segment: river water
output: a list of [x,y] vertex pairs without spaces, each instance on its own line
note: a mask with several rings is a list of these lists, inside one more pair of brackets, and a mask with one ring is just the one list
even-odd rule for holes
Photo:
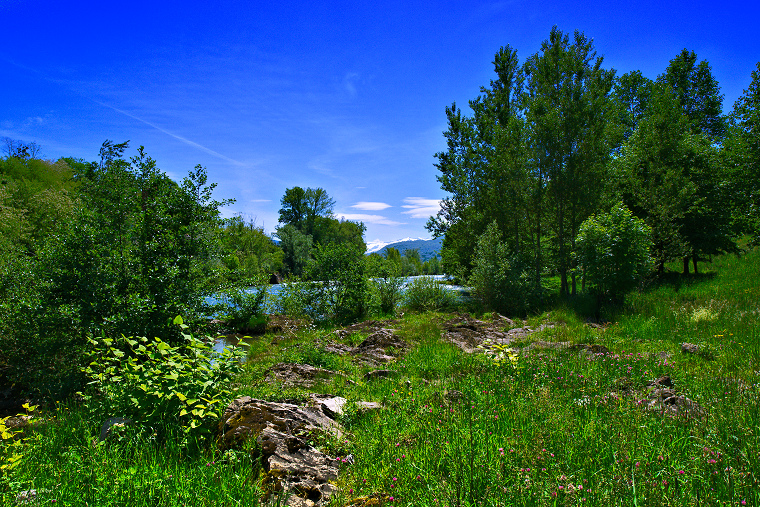
[[[276,299],[281,290],[286,284],[274,284],[267,286],[267,290],[268,296],[265,303],[265,311],[272,314],[272,300]],[[220,337],[215,341],[214,350],[221,353],[225,347],[238,343],[239,339],[232,336]],[[407,286],[416,279],[423,278],[430,278],[437,281],[449,280],[448,275],[420,275],[416,276],[405,277],[401,291],[404,292]],[[446,284],[442,287],[462,295],[466,295],[470,289],[462,286],[450,284]],[[210,296],[206,298],[206,302],[210,304],[224,303],[220,298]],[[251,287],[245,291],[252,294],[257,288]],[[247,340],[252,340],[256,338],[250,338]],[[304,282],[295,282],[298,283],[306,283]]]

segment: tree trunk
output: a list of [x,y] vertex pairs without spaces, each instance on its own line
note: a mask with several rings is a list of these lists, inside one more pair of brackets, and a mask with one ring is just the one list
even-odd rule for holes
[[688,256],[684,256],[682,260],[683,262],[683,275],[688,275],[689,273],[689,265],[690,257]]
[[695,255],[693,255],[692,258],[693,266],[694,270],[694,274],[698,274],[698,264],[697,266],[698,261],[698,257]]

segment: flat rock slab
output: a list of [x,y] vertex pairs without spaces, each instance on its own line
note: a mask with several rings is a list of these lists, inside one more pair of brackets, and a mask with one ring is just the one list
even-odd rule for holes
[[444,324],[443,339],[455,345],[467,353],[473,353],[484,352],[480,345],[486,342],[502,346],[506,346],[516,340],[522,339],[535,332],[554,327],[554,323],[545,323],[535,329],[527,326],[509,329],[504,328],[514,326],[515,322],[508,318],[497,314],[490,320],[480,320],[465,314],[461,314]]
[[320,381],[329,380],[336,376],[342,376],[341,373],[326,369],[312,366],[307,364],[285,363],[278,363],[270,368],[265,379],[269,382],[277,382],[282,383],[284,387],[311,387]]

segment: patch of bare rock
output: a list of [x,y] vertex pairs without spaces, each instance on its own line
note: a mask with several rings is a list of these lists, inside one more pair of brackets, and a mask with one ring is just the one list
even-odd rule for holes
[[[270,368],[266,377],[266,381],[280,383],[284,387],[313,387],[317,382],[322,381],[329,380],[337,376],[345,377],[342,373],[327,369],[317,367],[307,364],[285,363],[278,363]],[[351,382],[350,379],[345,378],[347,382]]]
[[390,362],[409,350],[410,345],[389,329],[379,329],[371,334],[362,342],[357,347],[350,351],[351,355],[356,357],[359,362],[369,365],[376,366]]
[[639,399],[646,409],[660,414],[673,416],[682,415],[689,417],[703,417],[705,413],[701,406],[684,395],[678,393],[675,388],[674,384],[669,376],[663,376],[652,382],[648,385],[646,390]]
[[219,426],[218,444],[221,450],[251,448],[247,441],[255,439],[261,452],[262,465],[267,473],[266,481],[271,494],[291,494],[286,505],[293,507],[312,507],[326,505],[335,489],[334,483],[338,476],[341,461],[325,454],[309,443],[310,439],[327,437],[342,438],[343,428],[333,419],[341,413],[346,402],[344,398],[314,395],[305,406],[256,400],[246,396],[233,401],[226,409]]
[[534,328],[527,326],[517,327],[515,321],[497,314],[491,321],[477,319],[465,314],[461,314],[444,324],[443,338],[468,353],[473,353],[481,351],[478,347],[487,341],[493,344],[504,346],[523,339],[529,335],[543,330],[555,327],[555,323],[546,323]]
[[[341,458],[331,457],[310,444],[313,439],[342,438],[344,433],[336,418],[341,415],[347,402],[345,398],[327,395],[311,394],[307,402],[303,405],[262,401],[246,396],[233,401],[226,409],[219,425],[218,445],[221,450],[251,448],[247,442],[254,438],[261,453],[262,464],[267,474],[265,482],[271,495],[285,494],[290,495],[286,505],[293,507],[314,507],[326,505],[334,491],[341,464],[354,463],[351,455]],[[377,410],[381,408],[380,404],[372,402],[359,402],[356,407],[361,411]]]

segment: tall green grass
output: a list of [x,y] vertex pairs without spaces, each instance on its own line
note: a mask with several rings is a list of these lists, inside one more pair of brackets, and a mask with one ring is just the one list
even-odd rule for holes
[[[327,329],[310,330],[287,340],[260,339],[240,381],[240,392],[270,399],[305,398],[306,389],[282,390],[265,382],[266,369],[280,360],[300,361],[342,370],[346,375],[308,390],[343,395],[351,401],[380,401],[384,409],[363,414],[350,408],[343,420],[350,434],[340,443],[313,442],[330,453],[353,454],[355,463],[342,468],[332,506],[362,505],[361,497],[376,493],[384,500],[372,505],[415,506],[599,505],[642,506],[760,505],[760,335],[760,252],[756,250],[742,257],[718,257],[697,276],[679,277],[629,296],[610,324],[598,329],[585,324],[585,315],[567,304],[527,320],[530,326],[552,321],[559,324],[520,341],[521,348],[534,341],[596,343],[608,347],[610,354],[591,356],[567,350],[535,349],[516,363],[496,364],[483,355],[467,355],[442,339],[441,323],[452,316],[442,313],[409,314],[392,327],[413,347],[399,362],[384,366],[399,372],[396,377],[365,382],[363,374],[372,368],[326,352],[319,343],[339,339]],[[0,476],[0,504],[12,506],[19,492],[35,488],[43,505],[259,505],[261,468],[255,456],[243,451],[221,455],[210,445],[184,451],[170,436],[159,442],[127,435],[119,442],[97,443],[98,423],[81,409],[50,412],[26,442],[21,466]],[[652,381],[668,374],[678,391],[703,407],[704,416],[671,416],[644,409],[639,401]],[[682,354],[682,342],[699,344],[699,354]],[[357,336],[342,339],[355,344]]]

